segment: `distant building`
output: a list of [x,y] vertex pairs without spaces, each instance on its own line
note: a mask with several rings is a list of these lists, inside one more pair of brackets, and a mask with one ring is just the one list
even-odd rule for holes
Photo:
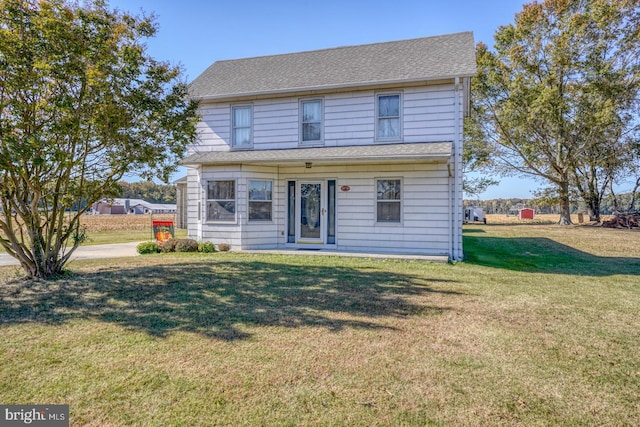
[[176,204],[158,204],[150,203],[141,199],[130,199],[117,198],[113,199],[104,199],[92,205],[92,211],[93,214],[170,214],[176,214]]
[[525,219],[529,219],[533,220],[535,216],[535,212],[534,209],[530,208],[523,208],[518,211],[518,217],[520,220]]

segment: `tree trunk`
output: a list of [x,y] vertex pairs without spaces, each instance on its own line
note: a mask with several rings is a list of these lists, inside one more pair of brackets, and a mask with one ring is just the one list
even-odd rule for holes
[[569,191],[569,185],[568,181],[559,184],[559,197],[560,213],[560,217],[558,223],[560,225],[572,225],[571,216],[570,202]]
[[600,223],[601,219],[600,218],[600,210],[599,203],[596,201],[591,201],[589,205],[587,205],[587,209],[589,217],[590,222],[593,222]]
[[640,188],[640,178],[638,178],[635,183],[633,190],[631,192],[631,200],[628,207],[627,211],[630,212],[634,211],[635,204],[638,196],[638,191]]

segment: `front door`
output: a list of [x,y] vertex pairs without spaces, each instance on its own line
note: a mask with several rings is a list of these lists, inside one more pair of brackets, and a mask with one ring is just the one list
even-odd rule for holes
[[299,182],[298,192],[299,208],[296,213],[297,235],[297,243],[306,244],[323,244],[325,233],[324,228],[325,224],[324,217],[326,212],[325,203],[323,196],[323,183],[319,181],[309,182]]

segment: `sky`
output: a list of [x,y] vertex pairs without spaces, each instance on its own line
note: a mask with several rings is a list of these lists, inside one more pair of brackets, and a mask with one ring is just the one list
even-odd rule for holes
[[[215,61],[313,50],[343,46],[382,42],[469,31],[473,31],[476,42],[482,41],[491,47],[495,32],[502,25],[513,23],[515,14],[522,10],[523,0],[322,0],[224,0],[109,0],[110,7],[136,14],[154,14],[159,27],[158,35],[147,41],[148,51],[153,57],[183,67],[187,81],[191,81]],[[506,178],[479,196],[482,199],[521,197],[532,198],[532,191],[540,186],[531,179]],[[182,169],[175,179],[186,173]]]

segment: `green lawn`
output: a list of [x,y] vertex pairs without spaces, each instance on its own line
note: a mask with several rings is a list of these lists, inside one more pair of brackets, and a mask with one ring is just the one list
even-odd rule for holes
[[0,386],[0,403],[68,403],[71,409],[71,425],[127,426],[300,425],[350,426],[499,425],[640,425],[640,233],[589,227],[473,225],[465,227],[466,262],[449,264],[330,257],[234,254],[165,254],[114,260],[74,262],[67,278],[54,282],[8,281],[15,276],[15,267],[0,268]]

